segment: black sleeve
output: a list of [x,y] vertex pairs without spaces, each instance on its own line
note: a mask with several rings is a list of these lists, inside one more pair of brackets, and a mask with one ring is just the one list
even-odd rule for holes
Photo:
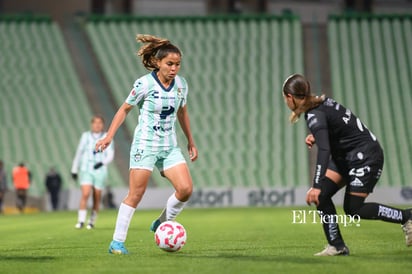
[[313,110],[307,114],[307,123],[309,128],[315,139],[318,150],[316,166],[315,173],[313,180],[313,187],[319,189],[321,188],[321,184],[324,179],[327,167],[329,162],[330,156],[330,146],[329,139],[328,126],[326,116],[324,112],[320,111]]
[[313,187],[316,188],[321,188],[321,183],[324,179],[327,167],[329,162],[330,156],[329,138],[327,129],[321,129],[313,133],[316,143],[318,149],[316,167],[315,173],[313,181]]

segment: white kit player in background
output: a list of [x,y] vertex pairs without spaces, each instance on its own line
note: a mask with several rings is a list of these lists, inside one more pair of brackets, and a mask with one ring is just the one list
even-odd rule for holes
[[93,201],[92,211],[87,225],[87,229],[91,229],[94,228],[100,206],[102,191],[105,187],[105,182],[108,174],[107,165],[114,159],[114,143],[107,147],[105,151],[95,151],[95,146],[97,141],[106,136],[106,132],[104,132],[104,118],[95,114],[91,121],[91,130],[83,133],[80,140],[73,162],[71,171],[73,179],[75,180],[79,179],[82,194],[81,195],[80,204],[78,212],[78,221],[75,227],[79,229],[83,228],[85,224],[87,216],[87,207],[88,199],[92,193]]
[[167,201],[164,211],[153,222],[150,228],[154,233],[161,223],[174,220],[183,209],[192,194],[193,184],[185,158],[177,144],[175,122],[178,120],[182,130],[187,139],[187,147],[191,161],[196,161],[198,154],[192,135],[187,107],[187,99],[188,87],[185,79],[178,75],[180,68],[182,54],[179,49],[168,40],[149,35],[138,35],[137,40],[145,44],[138,50],[138,56],[142,56],[142,64],[152,72],[137,79],[130,93],[126,100],[120,107],[113,119],[106,137],[98,141],[95,151],[104,150],[110,145],[117,130],[123,123],[127,115],[134,106],[138,107],[140,112],[138,124],[135,130],[130,152],[129,191],[119,208],[113,239],[109,247],[109,253],[116,254],[129,254],[124,245],[131,219],[145,191],[154,166],[168,179],[175,189]]

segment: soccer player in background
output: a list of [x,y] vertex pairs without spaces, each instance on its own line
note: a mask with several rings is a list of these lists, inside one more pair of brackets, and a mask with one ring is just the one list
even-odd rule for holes
[[336,218],[336,209],[331,198],[340,188],[346,185],[346,189],[343,206],[346,214],[351,215],[357,215],[362,219],[369,219],[402,224],[407,246],[412,246],[412,213],[410,209],[403,210],[377,203],[365,203],[365,200],[373,190],[381,174],[384,161],[383,151],[377,139],[351,111],[332,99],[324,96],[312,96],[310,88],[310,83],[301,75],[295,74],[288,77],[283,85],[283,94],[286,104],[292,112],[290,120],[293,124],[303,114],[311,134],[305,139],[309,147],[316,143],[318,150],[315,174],[312,187],[307,191],[306,201],[309,205],[314,203],[323,221],[323,228],[328,244],[324,250],[314,255],[319,256],[349,255],[349,250],[342,238]]
[[158,226],[165,221],[174,220],[184,207],[191,195],[193,186],[188,167],[180,149],[177,145],[175,123],[177,118],[187,139],[187,147],[191,161],[196,161],[198,154],[191,131],[187,106],[187,99],[188,87],[185,79],[177,75],[180,69],[182,55],[180,50],[168,40],[149,35],[137,35],[137,41],[144,43],[137,53],[142,59],[143,66],[151,72],[136,80],[130,93],[115,115],[105,138],[97,142],[96,151],[105,150],[110,144],[117,130],[121,125],[129,112],[134,106],[138,106],[140,113],[138,123],[134,133],[134,138],[131,146],[130,157],[129,191],[119,208],[113,239],[109,247],[109,253],[116,254],[127,254],[128,252],[124,245],[132,216],[144,193],[154,167],[158,168],[162,175],[168,179],[175,189],[174,193],[170,196],[162,213],[151,225],[151,230],[155,232]]
[[105,151],[97,152],[95,150],[96,141],[102,138],[107,134],[104,131],[104,118],[98,115],[94,115],[91,121],[91,130],[84,132],[81,136],[72,165],[71,173],[74,180],[79,179],[81,190],[81,196],[78,214],[78,221],[75,226],[78,230],[84,227],[87,216],[87,203],[91,194],[93,194],[93,205],[91,214],[87,225],[87,229],[93,229],[96,221],[100,206],[102,191],[105,187],[105,182],[108,174],[107,165],[114,159],[114,144],[109,145]]

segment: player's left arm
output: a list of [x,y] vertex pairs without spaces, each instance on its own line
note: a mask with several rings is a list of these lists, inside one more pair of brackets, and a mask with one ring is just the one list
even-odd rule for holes
[[[328,125],[325,113],[321,111],[312,110],[308,113],[307,118],[307,124],[312,135],[313,140],[309,141],[316,141],[318,149],[317,157],[315,174],[313,180],[313,184],[306,196],[306,201],[309,206],[312,203],[319,205],[319,197],[321,190],[321,186],[324,179],[329,161],[330,155],[330,145],[329,140]],[[308,140],[305,141],[308,143]]]
[[177,113],[178,120],[181,127],[187,139],[188,143],[187,145],[191,161],[195,161],[196,160],[198,156],[198,152],[193,139],[190,126],[190,121],[188,112],[187,107],[187,105],[183,105],[185,106],[180,107]]

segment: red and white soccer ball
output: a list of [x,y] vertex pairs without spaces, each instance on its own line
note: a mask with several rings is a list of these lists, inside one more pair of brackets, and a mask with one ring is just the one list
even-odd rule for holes
[[179,223],[175,221],[167,221],[160,224],[155,233],[155,241],[158,247],[163,250],[169,252],[174,252],[178,251],[185,245],[187,236],[185,228]]

